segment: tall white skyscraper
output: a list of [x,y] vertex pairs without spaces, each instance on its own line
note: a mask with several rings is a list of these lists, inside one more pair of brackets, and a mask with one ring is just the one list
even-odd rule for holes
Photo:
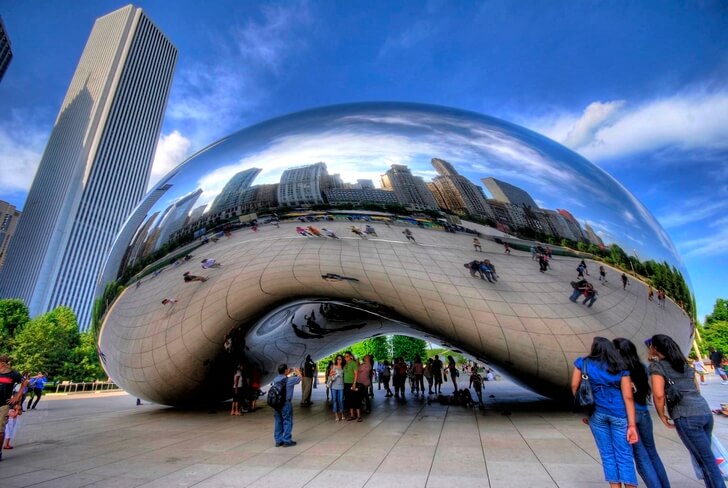
[[129,5],[96,20],[63,103],[31,187],[14,237],[8,250],[5,264],[0,273],[0,297],[24,298],[33,316],[61,305],[69,306],[76,312],[81,328],[88,327],[97,277],[115,236],[145,192],[177,57],[177,49],[139,8]]

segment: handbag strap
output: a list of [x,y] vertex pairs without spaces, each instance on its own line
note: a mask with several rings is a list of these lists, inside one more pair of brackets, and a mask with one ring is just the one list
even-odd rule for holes
[[663,374],[663,376],[666,382],[670,385],[675,385],[674,381],[668,376],[664,366],[661,361],[656,361],[659,366]]
[[585,357],[583,361],[582,378],[583,380],[587,380],[589,379],[588,370],[588,358]]

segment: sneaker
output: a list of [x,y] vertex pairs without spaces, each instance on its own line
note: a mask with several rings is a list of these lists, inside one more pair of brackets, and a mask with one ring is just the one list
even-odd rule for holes
[[724,385],[728,385],[728,380],[724,381],[722,381],[721,384]]
[[282,442],[277,442],[275,445],[275,447],[280,447],[284,445],[284,443]]
[[297,445],[297,442],[295,441],[291,441],[282,444],[283,447],[291,447]]

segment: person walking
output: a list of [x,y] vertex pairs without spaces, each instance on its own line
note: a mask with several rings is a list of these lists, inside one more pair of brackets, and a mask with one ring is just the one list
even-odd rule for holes
[[696,372],[696,373],[700,378],[700,383],[703,384],[705,383],[705,378],[706,372],[707,372],[704,364],[700,358],[699,357],[695,360],[694,360],[692,365]]
[[630,446],[638,441],[631,379],[618,351],[608,339],[601,337],[594,337],[589,356],[577,358],[571,382],[572,393],[576,395],[582,380],[582,375],[587,376],[591,385],[594,401],[594,410],[590,415],[588,422],[600,454],[605,479],[612,488],[627,487],[637,487],[637,481],[632,450]]
[[358,368],[357,381],[357,389],[359,392],[360,401],[357,421],[361,421],[361,415],[362,405],[363,403],[365,413],[371,413],[371,398],[369,395],[369,388],[371,385],[371,375],[373,367],[373,361],[371,355],[365,355],[361,363]]
[[380,377],[385,389],[386,393],[385,397],[392,397],[393,395],[392,391],[390,388],[390,381],[392,372],[390,366],[389,361],[384,360],[382,364],[382,370],[380,374]]
[[31,395],[28,402],[27,406],[27,410],[35,409],[40,400],[43,393],[44,388],[48,380],[46,376],[43,372],[38,372],[36,376],[30,379],[28,388],[29,387]]
[[394,366],[394,387],[395,391],[394,395],[396,399],[402,402],[406,401],[405,392],[407,377],[407,373],[408,369],[407,365],[402,357],[396,359]]
[[433,380],[432,365],[433,360],[432,358],[428,358],[424,368],[423,375],[427,381],[428,385],[428,396],[434,395],[433,394],[432,388],[433,384]]
[[[23,392],[28,383],[28,379],[23,377],[19,372],[12,369],[9,356],[5,355],[0,355],[0,461],[2,461],[2,447],[4,444],[5,429],[8,419],[9,411],[11,407],[20,404]],[[17,384],[19,387],[16,393],[13,392]]]
[[474,250],[478,252],[482,252],[482,249],[480,241],[476,236],[475,238],[474,236],[473,241]]
[[275,443],[276,447],[286,447],[295,446],[296,442],[292,440],[293,420],[293,416],[292,403],[295,385],[301,382],[301,372],[299,368],[293,369],[289,368],[285,363],[278,366],[278,375],[273,379],[273,384],[280,384],[286,388],[281,388],[285,393],[285,402],[280,410],[274,410],[274,418],[275,422],[274,435]]
[[648,488],[670,488],[669,480],[664,466],[657,452],[654,439],[652,420],[648,408],[648,401],[651,391],[646,367],[641,362],[634,344],[630,340],[623,338],[617,338],[612,341],[622,358],[629,373],[633,385],[636,422],[639,440],[632,447],[635,462],[638,473]]
[[722,364],[724,357],[724,353],[714,348],[712,348],[709,356],[712,364],[716,373],[721,379],[721,384],[728,384],[728,376],[723,368]]
[[622,273],[621,278],[623,286],[623,291],[629,285],[629,281],[627,275],[624,273]]
[[473,387],[478,398],[480,407],[484,405],[482,396],[483,380],[482,376],[478,372],[479,367],[475,363],[471,371],[469,382],[469,388]]
[[302,366],[303,376],[301,382],[302,386],[301,388],[302,392],[301,403],[301,407],[307,407],[312,405],[311,398],[313,382],[316,366],[310,355],[307,355]]
[[[711,448],[714,419],[708,403],[701,395],[695,379],[695,371],[691,368],[677,343],[670,337],[662,334],[658,334],[645,341],[650,356],[657,358],[650,366],[654,407],[660,419],[668,429],[676,429],[681,440],[699,466],[702,472],[706,488],[725,488],[725,484]],[[672,391],[678,391],[682,396],[678,399],[672,395]],[[667,405],[668,414],[664,413]]]
[[[333,401],[331,395],[331,388],[328,380],[331,374],[331,371],[334,366],[334,361],[328,361],[325,371],[326,385],[326,392],[327,400],[326,398],[327,403]],[[343,379],[342,381],[342,393],[343,391]],[[343,366],[343,355],[342,357],[342,368]]]
[[331,367],[327,369],[327,391],[330,390],[332,403],[332,410],[335,416],[335,421],[339,421],[343,420],[344,404],[344,360],[343,356],[339,354],[336,357]]

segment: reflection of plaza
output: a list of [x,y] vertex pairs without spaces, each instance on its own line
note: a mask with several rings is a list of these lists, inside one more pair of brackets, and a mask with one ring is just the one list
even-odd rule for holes
[[[687,342],[691,333],[689,320],[671,300],[663,309],[646,300],[646,286],[636,280],[624,291],[619,283],[620,272],[608,268],[609,285],[596,284],[597,263],[587,260],[599,297],[592,309],[567,301],[578,258],[554,256],[551,269],[543,275],[529,253],[516,250],[505,256],[501,245],[482,238],[483,253],[473,251],[471,235],[375,223],[378,237],[365,240],[352,236],[349,222],[326,223],[342,238],[338,240],[297,236],[294,222],[262,226],[258,234],[244,228],[233,233],[232,238],[203,245],[194,251],[195,258],[180,266],[169,266],[157,276],[147,276],[139,288],[129,287],[119,298],[105,324],[100,345],[107,358],[108,371],[132,393],[163,403],[181,403],[218,384],[209,374],[218,364],[224,335],[236,326],[253,336],[255,322],[277,307],[292,301],[316,298],[351,304],[351,299],[377,304],[413,327],[408,333],[446,342],[503,368],[538,391],[553,393],[567,387],[572,359],[587,350],[594,335],[623,336],[638,341],[660,330]],[[401,331],[403,326],[383,319],[360,328],[361,316],[326,318],[317,304],[273,319],[274,340],[245,340],[269,376],[281,358],[330,353],[342,344],[331,334],[322,332],[343,324],[344,344],[381,332]],[[496,265],[500,279],[494,284],[470,276],[463,263],[487,257]],[[200,271],[197,258],[211,257],[225,264],[221,269]],[[184,283],[180,275],[187,270],[210,278],[205,283]],[[356,277],[359,282],[322,280],[325,273]],[[171,295],[180,301],[171,308],[160,306],[161,299]],[[403,228],[411,228],[418,244],[408,243],[402,234]],[[183,389],[164,379],[184,376],[187,386]],[[305,334],[291,333],[292,324]]]

